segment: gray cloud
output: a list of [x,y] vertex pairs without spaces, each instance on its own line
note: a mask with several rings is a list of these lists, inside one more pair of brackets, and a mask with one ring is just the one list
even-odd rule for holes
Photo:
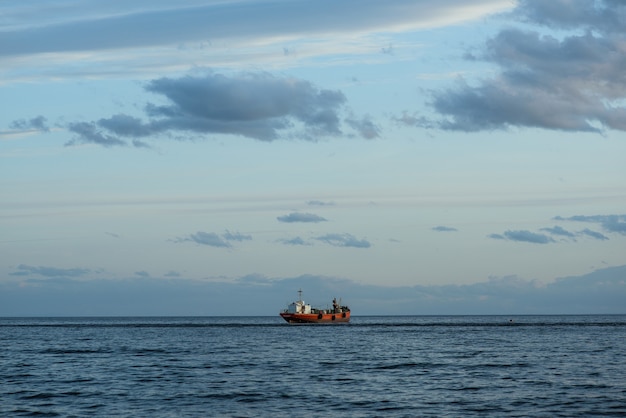
[[210,233],[199,231],[195,234],[191,234],[186,238],[182,239],[182,241],[190,241],[194,242],[198,244],[211,246],[215,247],[230,248],[231,246],[228,242],[217,234],[212,232]]
[[490,234],[486,237],[493,239],[504,240],[507,238],[500,234],[492,233],[494,234]]
[[293,237],[295,238],[288,239],[284,239],[277,241],[287,245],[300,246],[306,246],[311,245],[308,243],[300,237]]
[[[580,222],[596,224],[604,230],[608,232],[626,235],[626,215],[578,215],[569,217],[556,216],[552,220],[567,222]],[[541,233],[532,232],[527,230],[520,230],[514,231],[510,230],[500,234],[495,233],[488,235],[488,238],[494,239],[544,244],[557,242],[551,236]],[[556,237],[561,237],[562,240],[576,241],[576,238],[582,236],[604,241],[610,239],[606,235],[588,228],[573,232],[558,225],[550,227],[545,227],[538,230]]]
[[358,132],[359,132],[360,136],[366,139],[372,139],[380,137],[380,127],[375,124],[369,116],[366,116],[361,119],[347,118],[346,123]]
[[153,126],[144,124],[141,119],[127,115],[122,114],[118,114],[108,118],[103,118],[98,121],[97,125],[102,128],[110,131],[122,136],[137,137],[143,137],[158,133],[158,128]]
[[[280,78],[264,72],[231,76],[209,73],[199,76],[189,76],[178,78],[162,78],[153,80],[146,85],[145,89],[164,98],[167,104],[148,103],[145,107],[145,120],[126,114],[118,114],[92,122],[73,122],[67,128],[77,136],[66,144],[75,145],[81,143],[93,143],[109,147],[130,145],[124,138],[132,138],[135,147],[147,147],[147,143],[137,140],[153,135],[168,135],[184,133],[201,134],[226,134],[243,136],[263,141],[269,141],[292,136],[314,141],[321,137],[342,135],[340,112],[346,101],[345,96],[339,91],[319,89],[308,81],[286,77]],[[374,122],[363,120],[358,131],[366,138],[371,137]],[[366,127],[367,123],[372,124],[372,128]]]
[[537,233],[526,230],[509,230],[501,234],[492,234],[487,237],[494,239],[500,239],[512,241],[533,243],[538,244],[544,244],[556,242],[552,238],[544,234]]
[[536,23],[560,29],[576,29],[581,27],[585,29],[598,29],[604,32],[619,32],[624,30],[624,22],[626,18],[626,11],[621,0],[606,0],[596,1],[578,0],[574,1],[568,0],[553,0],[549,2],[534,0],[518,0],[520,6],[514,13],[519,19],[527,22]]
[[235,78],[217,74],[209,74],[204,77],[185,77],[178,79],[163,78],[154,80],[147,86],[147,90],[164,95],[174,104],[152,110],[156,115],[168,117],[168,123],[179,128],[188,128],[211,132],[237,133],[263,140],[272,140],[278,137],[276,130],[291,125],[285,118],[293,118],[322,134],[339,134],[339,119],[336,112],[345,101],[344,95],[340,91],[320,90],[307,81],[287,78],[277,78],[267,73],[248,73]]
[[310,206],[334,206],[335,204],[335,203],[331,201],[327,202],[318,200],[312,200],[305,202]]
[[126,142],[112,135],[104,133],[92,122],[75,122],[68,125],[68,130],[76,135],[73,139],[67,142],[65,146],[72,146],[74,145],[91,143],[104,146],[104,147],[123,146],[129,145]]
[[[310,275],[287,278],[269,278],[254,274],[230,281],[164,280],[134,276],[123,280],[81,280],[81,286],[72,286],[71,293],[55,279],[37,282],[37,286],[21,286],[26,277],[11,281],[0,281],[0,316],[95,316],[124,315],[128,316],[247,315],[274,315],[295,293],[294,289],[303,289],[307,300],[325,300],[331,295],[341,296],[352,309],[354,315],[469,315],[474,314],[497,315],[528,314],[623,314],[626,289],[623,282],[626,275],[626,265],[597,270],[581,276],[560,278],[544,285],[512,276],[492,279],[467,285],[436,285],[398,286],[364,285],[350,280]],[[63,284],[69,284],[78,279],[69,279]]]
[[221,248],[232,248],[230,241],[235,241],[239,242],[253,240],[251,235],[242,234],[238,232],[232,232],[227,230],[222,234],[220,235],[214,232],[206,232],[200,231],[181,238],[177,238],[171,241],[177,243],[192,242],[197,244]]
[[324,222],[328,220],[316,214],[295,212],[287,215],[277,217],[278,221],[286,223],[297,223],[295,222],[312,223]]
[[334,246],[343,247],[368,248],[372,245],[368,241],[364,239],[360,240],[350,234],[346,233],[342,234],[332,233],[321,236],[315,238],[315,239],[326,243]]
[[562,236],[570,238],[575,238],[576,235],[574,233],[570,232],[559,226],[553,226],[555,227],[545,228],[541,228],[541,231],[545,231],[553,235]]
[[435,226],[437,227],[433,227],[432,230],[440,232],[454,232],[458,231],[457,229],[453,227],[443,226]]
[[[139,48],[163,45],[173,45],[189,42],[204,42],[246,39],[314,37],[331,33],[338,34],[357,32],[362,33],[393,28],[417,26],[440,20],[448,16],[451,10],[467,4],[465,0],[442,0],[436,4],[406,0],[389,0],[383,3],[377,0],[347,0],[339,2],[332,0],[300,1],[296,2],[270,0],[254,2],[213,2],[199,6],[188,2],[175,7],[154,2],[141,8],[109,5],[105,8],[95,4],[79,9],[82,19],[76,19],[76,5],[62,14],[55,8],[42,5],[29,18],[28,24],[23,23],[24,17],[7,16],[6,20],[16,19],[20,24],[4,30],[0,39],[0,56],[10,56],[60,52],[106,50],[121,48]],[[18,13],[26,13],[22,7]]]
[[75,268],[68,269],[43,266],[32,266],[21,264],[17,267],[17,271],[9,274],[13,276],[22,276],[37,275],[52,278],[72,278],[83,277],[91,273],[91,269]]
[[604,235],[603,234],[596,231],[591,230],[587,228],[583,229],[585,230],[580,231],[580,234],[584,235],[600,240],[608,240],[609,238]]
[[24,119],[15,120],[10,124],[10,128],[13,129],[24,131],[32,130],[46,132],[50,131],[50,128],[47,123],[47,119],[43,116],[40,115],[35,117],[28,120]]
[[565,221],[580,222],[599,224],[605,231],[619,234],[626,235],[626,215],[593,215],[589,216],[585,215],[575,215],[577,216],[565,217],[558,216],[554,218],[556,220]]
[[238,232],[231,232],[227,230],[226,231],[222,236],[225,239],[229,241],[239,241],[239,242],[248,240],[252,240],[252,236],[250,235],[242,234]]
[[624,25],[626,13],[626,3],[608,0],[601,0],[593,2],[556,0],[548,2],[541,0],[520,1],[514,15],[525,22],[550,28],[580,30],[578,34],[565,35],[559,38],[536,31],[513,29],[503,30],[486,43],[486,51],[482,56],[469,58],[485,59],[498,65],[502,71],[497,77],[480,81],[476,86],[462,81],[455,87],[434,93],[431,105],[444,118],[438,121],[413,118],[412,122],[418,126],[467,131],[502,129],[513,126],[569,131],[599,131],[607,129],[626,130],[626,107],[622,104],[626,94],[626,57],[622,46],[626,40]]

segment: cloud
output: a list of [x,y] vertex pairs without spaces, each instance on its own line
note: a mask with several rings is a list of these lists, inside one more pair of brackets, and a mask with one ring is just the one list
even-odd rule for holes
[[276,131],[290,125],[288,118],[301,122],[308,128],[320,134],[339,134],[338,108],[346,101],[345,97],[340,91],[320,90],[307,81],[290,78],[278,78],[267,73],[248,73],[235,77],[228,77],[218,74],[208,74],[204,77],[185,77],[177,79],[163,78],[151,81],[147,87],[148,91],[164,95],[173,104],[163,107],[152,107],[152,114],[167,117],[166,125],[205,132],[235,133],[261,140],[272,140],[278,137]]
[[579,222],[594,223],[600,225],[605,231],[613,233],[618,233],[626,236],[626,215],[621,215],[579,215],[568,217],[564,217],[558,216],[554,218],[555,220],[566,221]]
[[375,124],[369,116],[366,116],[359,120],[352,118],[347,118],[346,123],[358,132],[360,136],[366,139],[372,139],[380,137],[380,127]]
[[626,3],[609,0],[600,0],[593,2],[557,0],[548,2],[541,0],[526,0],[520,1],[513,15],[526,23],[548,29],[576,31],[562,36],[513,28],[501,30],[497,35],[487,41],[483,55],[469,57],[495,63],[500,69],[499,75],[480,81],[474,85],[462,80],[454,87],[433,93],[432,108],[444,118],[437,121],[422,119],[413,121],[420,126],[436,126],[442,129],[468,131],[503,129],[510,127],[533,127],[553,130],[597,132],[608,129],[626,131],[626,108],[623,101],[626,96],[626,77],[623,70],[626,66],[624,19],[626,15]]
[[[247,73],[231,76],[206,72],[205,74],[178,78],[161,78],[150,81],[145,87],[146,91],[156,94],[165,100],[165,104],[148,103],[144,108],[146,120],[126,114],[119,114],[89,122],[71,122],[68,126],[69,131],[77,135],[65,145],[91,143],[108,147],[129,145],[125,138],[130,138],[135,141],[130,143],[137,147],[147,147],[146,143],[137,139],[158,135],[168,135],[178,137],[183,133],[204,135],[217,134],[238,135],[262,141],[272,141],[277,139],[294,137],[314,141],[322,137],[342,135],[341,124],[341,111],[347,99],[341,91],[321,89],[307,81],[288,77],[278,77],[265,72]],[[345,121],[357,129],[364,138],[371,138],[378,135],[378,129],[368,117],[358,122],[350,120]]]
[[46,118],[40,115],[30,119],[20,119],[12,121],[9,125],[9,130],[0,130],[0,139],[12,139],[30,135],[51,132],[52,128],[49,126]]
[[519,8],[512,13],[521,20],[559,29],[576,29],[581,27],[587,29],[600,29],[604,32],[619,32],[624,30],[623,24],[626,11],[623,7],[623,3],[619,0],[582,1],[560,0],[554,0],[550,2],[545,2],[538,0],[519,0]]
[[604,235],[603,234],[596,231],[591,230],[587,228],[583,229],[585,230],[580,231],[580,235],[581,234],[600,240],[608,240],[609,238]]
[[216,247],[230,248],[231,246],[226,240],[222,238],[217,234],[212,232],[210,233],[199,231],[195,234],[191,234],[186,238],[182,239],[182,241],[190,241],[194,242],[198,244]]
[[533,243],[536,244],[544,244],[556,242],[551,238],[544,234],[536,233],[526,230],[509,230],[501,234],[492,234],[487,237],[494,239],[500,239],[512,241]]
[[433,227],[432,230],[440,232],[454,232],[458,231],[457,229],[453,227],[441,226],[435,226],[437,227]]
[[239,233],[240,232],[231,232],[227,230],[222,236],[225,239],[229,241],[236,241],[241,242],[247,240],[252,240],[252,236]]
[[97,122],[97,126],[122,136],[133,137],[145,137],[158,132],[158,128],[143,124],[141,119],[127,115],[121,114],[117,114],[107,119],[103,118]]
[[298,246],[306,246],[311,245],[308,243],[300,237],[293,237],[295,238],[287,239],[282,239],[277,241],[287,245]]
[[226,232],[220,235],[214,232],[206,232],[200,231],[181,238],[177,238],[171,241],[176,243],[193,242],[197,244],[221,248],[232,248],[230,241],[236,241],[241,242],[247,240],[252,240],[252,236],[239,233],[240,232],[231,232],[227,230]]
[[559,226],[555,226],[551,228],[543,228],[540,230],[545,231],[550,233],[550,234],[564,237],[569,238],[575,241],[576,235],[581,235],[586,236],[600,240],[608,240],[609,238],[599,232],[593,231],[587,228],[583,230],[576,233],[570,232]]
[[317,215],[310,213],[306,213],[294,212],[287,215],[280,216],[276,218],[279,222],[290,223],[302,222],[303,223],[315,223],[324,222],[328,220]]
[[500,240],[506,240],[506,237],[500,234],[492,233],[487,236],[488,238]]
[[347,0],[343,1],[323,0],[290,2],[267,0],[251,2],[213,2],[198,6],[196,2],[180,1],[177,7],[161,2],[143,3],[141,8],[126,6],[122,3],[104,6],[92,1],[87,7],[69,10],[43,6],[29,16],[25,8],[4,10],[6,22],[17,21],[0,36],[0,56],[21,56],[34,54],[155,47],[161,45],[179,45],[188,42],[232,42],[242,39],[255,39],[259,45],[272,39],[301,39],[369,33],[375,31],[396,32],[443,25],[477,18],[483,15],[509,6],[505,0],[483,0],[468,6],[464,0],[445,0],[434,4],[407,0],[390,0],[382,4],[376,0]]
[[214,1],[180,0],[175,3],[158,0],[138,3],[86,0],[71,6],[57,2],[38,3],[36,7],[25,7],[22,2],[3,4],[0,40],[0,71],[3,83],[32,81],[86,78],[113,78],[125,75],[135,79],[144,79],[158,74],[177,73],[188,63],[196,67],[207,66],[214,68],[291,68],[298,65],[345,64],[347,60],[362,61],[363,52],[378,53],[380,47],[389,45],[389,38],[401,33],[448,25],[480,18],[512,7],[510,0],[443,0],[435,2],[418,2],[410,0],[389,0],[382,4],[376,0],[304,0],[293,2],[278,0],[240,1]]
[[570,232],[559,226],[553,226],[555,227],[545,228],[541,228],[541,231],[545,231],[553,235],[563,236],[566,237],[571,238],[575,238],[576,235],[574,233]]
[[318,200],[312,200],[305,202],[310,206],[334,206],[335,204],[335,203],[331,201],[327,202]]
[[[569,217],[556,216],[552,219],[558,221],[580,222],[597,224],[606,231],[619,234],[626,235],[626,215],[578,215]],[[553,238],[546,234],[533,232],[526,230],[522,230],[514,231],[510,230],[500,234],[496,233],[488,235],[488,238],[494,239],[544,244],[557,242]],[[606,235],[588,228],[578,231],[572,232],[560,226],[556,225],[552,227],[544,227],[539,230],[554,236],[562,237],[562,240],[568,239],[575,242],[577,237],[582,236],[588,237],[603,241],[610,239]]]
[[347,233],[342,234],[332,233],[321,236],[315,238],[315,239],[326,243],[334,246],[343,247],[368,248],[372,245],[366,239],[359,240],[352,235]]
[[67,142],[65,146],[71,146],[81,144],[86,144],[91,143],[104,146],[104,147],[123,146],[129,145],[126,142],[112,135],[106,134],[99,130],[96,124],[92,122],[73,122],[68,125],[68,130],[76,135],[73,139]]
[[83,277],[91,273],[92,270],[80,268],[72,268],[68,269],[45,266],[32,266],[21,264],[17,267],[18,271],[9,274],[13,276],[26,276],[35,275],[53,278],[74,278]]
[[35,117],[28,120],[23,119],[15,120],[10,124],[10,128],[22,131],[34,131],[49,132],[50,128],[47,123],[47,119],[43,116],[40,115]]
[[0,316],[208,316],[217,315],[250,316],[269,315],[276,318],[277,325],[282,321],[277,314],[296,294],[297,289],[303,289],[306,300],[329,304],[333,296],[341,297],[351,308],[354,315],[502,315],[525,314],[529,315],[566,314],[623,314],[626,295],[626,265],[597,270],[580,276],[560,278],[546,284],[515,277],[499,277],[467,285],[432,285],[400,286],[366,285],[350,280],[323,276],[305,275],[294,277],[272,278],[254,274],[227,281],[204,281],[181,279],[159,279],[137,276],[121,280],[102,279],[80,280],[81,286],[71,286],[79,279],[73,278],[66,281],[48,280],[38,282],[36,287],[24,285],[26,279],[0,281]]

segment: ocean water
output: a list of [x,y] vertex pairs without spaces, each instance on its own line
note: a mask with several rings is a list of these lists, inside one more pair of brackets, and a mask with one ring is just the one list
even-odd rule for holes
[[387,417],[434,417],[509,416],[525,417],[626,416],[626,316],[556,316],[354,317],[349,325],[289,325],[277,317],[187,318],[0,318],[0,416],[204,417],[209,416],[246,417]]

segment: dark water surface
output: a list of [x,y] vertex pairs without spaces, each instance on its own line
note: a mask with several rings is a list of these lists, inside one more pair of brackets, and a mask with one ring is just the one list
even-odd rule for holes
[[218,416],[324,417],[425,416],[530,416],[535,417],[626,416],[626,316],[555,316],[355,317],[349,325],[287,325],[280,317],[186,318],[0,318],[0,416],[114,416],[151,417]]

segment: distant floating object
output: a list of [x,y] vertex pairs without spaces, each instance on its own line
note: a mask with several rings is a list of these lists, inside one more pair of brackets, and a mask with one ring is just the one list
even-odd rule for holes
[[323,324],[346,323],[350,321],[350,308],[347,306],[343,306],[333,298],[333,309],[328,309],[312,308],[311,305],[305,303],[302,299],[302,290],[298,290],[298,300],[289,304],[287,308],[280,313],[280,316],[289,323],[308,323],[315,324],[319,323]]

